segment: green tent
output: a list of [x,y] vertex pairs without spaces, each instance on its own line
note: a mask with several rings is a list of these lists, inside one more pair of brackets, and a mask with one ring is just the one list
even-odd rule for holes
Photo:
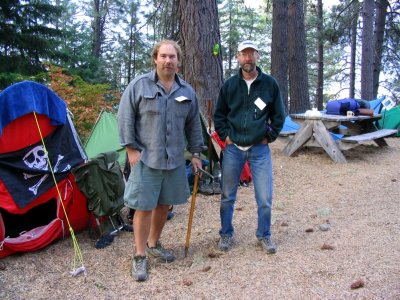
[[[103,110],[98,117],[98,118],[84,147],[87,155],[90,160],[99,154],[111,151],[117,151],[119,155],[118,161],[123,168],[126,160],[126,152],[125,148],[120,146],[119,139],[118,124],[116,114]],[[208,135],[204,118],[201,118],[204,138],[206,140]],[[185,159],[190,161],[191,154],[185,151]],[[216,158],[220,156],[216,154],[216,150],[213,146],[214,152],[212,157]],[[207,157],[202,154],[202,159],[207,159]]]
[[383,115],[382,119],[379,120],[379,128],[392,129],[398,129],[398,133],[394,136],[400,137],[400,106],[397,106],[389,110],[382,110],[381,113]]
[[103,110],[100,114],[84,147],[89,159],[95,158],[94,157],[99,154],[111,151],[117,151],[119,155],[118,160],[122,168],[125,164],[126,156],[125,148],[120,146],[119,139],[118,126],[117,119],[116,115],[110,112]]

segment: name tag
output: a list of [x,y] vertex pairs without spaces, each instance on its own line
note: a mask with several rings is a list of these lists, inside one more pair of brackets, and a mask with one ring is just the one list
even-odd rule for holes
[[174,99],[177,100],[175,101],[182,102],[188,100],[190,100],[186,97],[184,96],[180,96]]
[[263,110],[266,106],[266,104],[259,98],[257,98],[254,103],[260,110]]

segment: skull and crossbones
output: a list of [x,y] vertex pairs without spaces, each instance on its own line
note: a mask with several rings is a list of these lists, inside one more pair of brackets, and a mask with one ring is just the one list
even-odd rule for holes
[[[49,167],[48,156],[43,146],[41,145],[35,147],[24,156],[23,159],[24,163],[30,168],[36,170],[48,171]],[[46,180],[49,174],[45,174],[41,176],[40,174],[33,174],[23,173],[24,179],[26,180],[33,177],[42,176],[37,183],[28,189],[36,196],[38,189],[42,183]],[[65,157],[59,154],[57,161],[54,168],[54,172],[57,172],[59,166],[61,161]],[[66,169],[70,166],[68,165]]]

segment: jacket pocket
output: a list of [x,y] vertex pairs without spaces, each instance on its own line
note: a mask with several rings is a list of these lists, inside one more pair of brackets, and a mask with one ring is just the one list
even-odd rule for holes
[[145,114],[154,115],[159,115],[161,114],[161,110],[159,101],[158,96],[158,92],[154,93],[150,93],[146,94],[143,96],[143,100],[141,104],[142,108],[142,112]]
[[177,118],[186,118],[189,114],[191,109],[192,101],[191,99],[187,99],[183,101],[179,101],[175,99],[174,103],[174,107],[175,115]]

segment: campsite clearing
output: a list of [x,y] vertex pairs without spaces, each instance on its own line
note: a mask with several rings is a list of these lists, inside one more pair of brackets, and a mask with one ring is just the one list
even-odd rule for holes
[[198,195],[191,235],[191,243],[188,256],[184,257],[185,236],[190,204],[175,208],[175,217],[167,223],[162,243],[176,253],[178,259],[172,264],[151,264],[150,277],[146,283],[136,283],[130,276],[133,237],[131,233],[124,232],[117,236],[111,246],[100,250],[95,249],[87,231],[76,234],[87,270],[87,277],[79,276],[74,278],[69,275],[72,265],[73,249],[70,237],[37,252],[14,255],[0,260],[0,299],[277,299],[400,299],[400,172],[399,168],[400,152],[400,138],[387,138],[389,146],[379,150],[375,144],[364,144],[344,152],[348,163],[336,165],[322,149],[306,148],[295,157],[286,157],[281,153],[285,143],[278,141],[271,145],[274,162],[274,174],[273,239],[279,248],[276,255],[266,255],[257,244],[254,234],[256,222],[252,185],[240,188],[235,211],[236,244],[230,252],[222,253],[217,250],[219,222],[219,196]]

